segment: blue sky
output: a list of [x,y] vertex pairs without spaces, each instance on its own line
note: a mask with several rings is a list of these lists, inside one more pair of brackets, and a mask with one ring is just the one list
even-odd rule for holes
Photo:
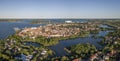
[[120,0],[0,0],[0,18],[120,18]]

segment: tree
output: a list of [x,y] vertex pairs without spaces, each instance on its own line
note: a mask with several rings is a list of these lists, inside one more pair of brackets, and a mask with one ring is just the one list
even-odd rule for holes
[[59,61],[69,61],[69,58],[65,56],[62,56],[61,60]]

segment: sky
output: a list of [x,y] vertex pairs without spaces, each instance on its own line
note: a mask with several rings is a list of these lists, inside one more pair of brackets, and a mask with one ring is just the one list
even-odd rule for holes
[[0,0],[0,18],[120,18],[120,0]]

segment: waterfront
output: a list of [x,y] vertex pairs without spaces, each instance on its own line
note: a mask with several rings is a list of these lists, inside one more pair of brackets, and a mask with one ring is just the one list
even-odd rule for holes
[[[102,49],[102,47],[104,47],[97,43],[99,42],[103,39],[101,38],[94,38],[90,35],[89,37],[79,38],[68,40],[62,40],[56,45],[50,46],[49,48],[53,50],[54,52],[55,50],[56,56],[61,56],[70,55],[63,49],[66,47],[67,47],[77,44],[82,44],[89,43],[96,46],[98,49]],[[108,34],[108,32],[106,31],[102,31],[100,32],[98,32],[100,33],[96,35],[100,36],[104,36]]]
[[[14,34],[15,33],[14,28],[17,27],[21,29],[27,27],[33,27],[47,25],[45,24],[31,24],[32,21],[36,21],[34,20],[32,20],[26,19],[28,20],[24,20],[12,22],[6,21],[0,22],[0,39],[3,39],[10,35]],[[58,23],[64,23],[65,21],[66,20],[62,20],[58,19],[60,20],[55,19],[48,19],[45,21],[49,21],[50,20],[51,22]],[[87,22],[87,20],[75,20],[75,22]],[[40,20],[35,20],[37,21],[38,21]]]
[[[63,41],[61,40],[57,45],[49,46],[49,48],[53,50],[56,54],[54,55],[58,56],[62,56],[67,55],[69,54],[63,49],[66,47],[77,44],[82,43],[90,43],[94,45],[98,48],[101,48],[103,46],[100,46],[97,42],[101,41],[101,38],[93,38],[91,34],[90,35],[89,37],[79,38],[68,40]],[[14,34],[15,32],[13,28],[16,27],[20,28],[21,29],[27,27],[31,27],[42,26],[45,24],[30,24],[29,22],[23,21],[21,22],[0,22],[0,39],[3,39],[10,35]],[[100,36],[104,36],[109,32],[107,31],[100,31],[99,34],[96,35]],[[106,25],[102,25],[102,27],[108,27]],[[4,25],[4,29],[3,27]]]
[[21,29],[27,27],[31,27],[40,26],[42,24],[30,24],[26,22],[0,22],[0,39],[3,39],[10,35],[14,34],[15,32],[14,28],[17,27]]

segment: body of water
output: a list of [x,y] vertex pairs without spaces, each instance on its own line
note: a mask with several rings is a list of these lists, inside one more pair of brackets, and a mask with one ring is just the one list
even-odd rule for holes
[[[51,49],[57,54],[54,55],[58,56],[62,56],[69,55],[64,49],[66,47],[67,47],[77,44],[85,43],[89,43],[96,46],[97,49],[102,49],[100,48],[104,47],[97,43],[99,42],[103,39],[101,38],[95,38],[90,35],[89,37],[85,37],[79,38],[68,40],[61,40],[58,44],[48,47]],[[103,37],[108,34],[108,31],[101,31],[95,36],[103,36]]]

